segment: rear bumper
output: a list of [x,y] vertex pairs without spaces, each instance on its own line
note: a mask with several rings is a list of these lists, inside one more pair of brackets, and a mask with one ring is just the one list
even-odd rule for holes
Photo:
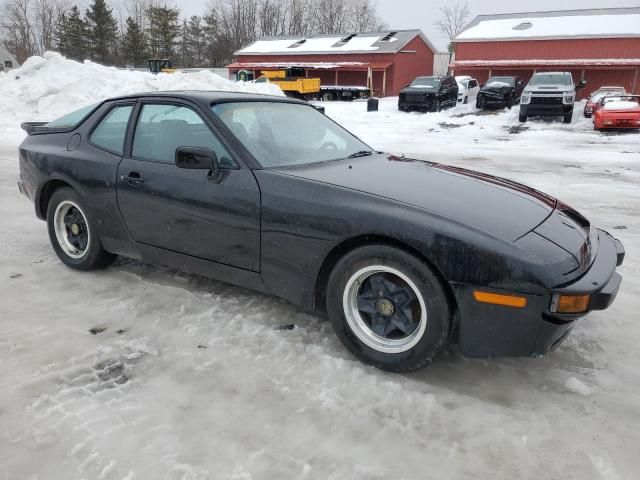
[[572,113],[573,109],[573,105],[555,105],[533,104],[520,104],[520,112],[525,115],[530,116],[561,116],[567,114]]
[[[615,270],[624,260],[625,252],[622,243],[612,237],[606,232],[598,230],[598,253],[590,268],[578,280],[554,289],[545,295],[512,294],[527,298],[526,308],[517,308],[478,303],[473,299],[473,291],[481,287],[455,285],[454,291],[459,307],[459,326],[458,339],[461,352],[468,357],[541,356],[558,347],[566,338],[579,319],[591,311],[607,309],[613,302],[619,291],[622,278]],[[587,311],[577,314],[560,314],[552,312],[553,299],[556,294],[576,295],[589,293],[591,297]],[[510,294],[496,290],[495,293]]]
[[21,194],[30,199],[28,192],[23,181],[22,180],[18,180],[17,183],[18,188]]

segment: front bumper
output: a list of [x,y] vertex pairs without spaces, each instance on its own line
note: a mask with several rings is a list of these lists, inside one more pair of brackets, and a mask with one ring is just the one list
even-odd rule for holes
[[556,105],[534,104],[520,104],[520,113],[529,116],[562,116],[573,112],[573,105]]
[[[458,340],[461,352],[467,357],[541,356],[558,347],[567,337],[579,318],[594,310],[604,310],[612,304],[616,297],[620,288],[622,278],[615,270],[624,260],[625,252],[622,243],[604,231],[598,230],[598,249],[596,257],[591,266],[579,279],[569,284],[553,288],[547,295],[514,294],[527,298],[526,308],[515,308],[476,302],[473,297],[473,291],[481,287],[454,285],[454,292],[459,308],[459,322]],[[552,312],[553,299],[557,294],[574,295],[591,294],[590,301],[587,311],[577,314],[561,314]],[[496,290],[495,293],[510,293]]]
[[488,106],[506,106],[506,99],[504,95],[492,94],[481,93],[478,94],[478,98],[481,99],[484,104]]

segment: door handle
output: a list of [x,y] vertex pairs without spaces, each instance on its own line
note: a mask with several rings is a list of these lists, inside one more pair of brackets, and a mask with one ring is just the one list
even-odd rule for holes
[[142,178],[138,172],[130,172],[129,175],[121,175],[120,178],[123,181],[127,182],[129,185],[136,186],[141,184],[144,183],[144,178]]

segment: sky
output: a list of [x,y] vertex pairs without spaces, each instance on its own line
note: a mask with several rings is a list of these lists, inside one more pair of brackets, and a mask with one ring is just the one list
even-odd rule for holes
[[[447,42],[433,24],[439,15],[439,8],[446,5],[450,5],[457,0],[377,0],[378,12],[383,21],[392,29],[407,29],[420,28],[440,50],[446,50]],[[480,14],[506,13],[536,11],[595,8],[614,7],[640,7],[640,0],[517,0],[468,0],[471,13],[469,20]],[[176,0],[176,4],[182,11],[183,15],[189,15],[202,14],[209,0]]]

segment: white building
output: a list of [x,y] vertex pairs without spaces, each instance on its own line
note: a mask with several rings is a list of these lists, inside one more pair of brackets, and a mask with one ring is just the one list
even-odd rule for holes
[[19,65],[16,59],[5,49],[4,45],[0,44],[0,71],[7,71],[13,68],[17,68]]

